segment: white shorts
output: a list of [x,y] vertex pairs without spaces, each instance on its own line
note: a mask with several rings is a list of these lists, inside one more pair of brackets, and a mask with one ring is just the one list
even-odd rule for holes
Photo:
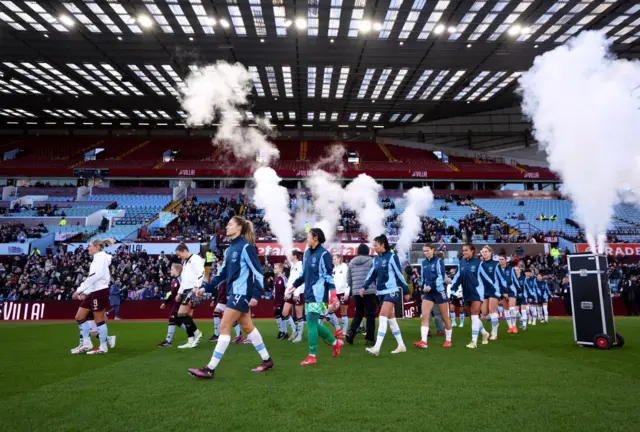
[[226,308],[226,304],[220,303],[216,304],[216,305],[214,310],[220,312],[224,312],[224,311]]

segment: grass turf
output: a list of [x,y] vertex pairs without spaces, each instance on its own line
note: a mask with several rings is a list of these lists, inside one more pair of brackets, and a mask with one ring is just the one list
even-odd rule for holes
[[[554,319],[549,325],[539,325],[517,335],[506,334],[505,324],[501,324],[500,340],[472,351],[465,348],[470,338],[470,326],[454,330],[452,349],[441,349],[442,337],[432,338],[429,350],[410,349],[397,357],[388,353],[397,345],[389,331],[379,358],[367,357],[361,336],[354,346],[345,345],[339,358],[332,359],[330,347],[320,343],[317,365],[304,368],[298,364],[307,354],[307,345],[275,340],[276,328],[274,320],[257,322],[276,365],[270,373],[254,374],[249,371],[260,362],[252,345],[230,345],[214,380],[198,381],[186,375],[187,367],[200,367],[208,362],[214,345],[204,341],[195,349],[179,350],[175,347],[187,338],[179,329],[172,349],[155,348],[167,333],[165,322],[109,322],[110,333],[117,335],[117,347],[104,356],[70,355],[68,350],[77,344],[77,326],[72,323],[0,323],[0,431],[83,431],[89,428],[105,431],[190,430],[280,431],[369,430],[477,430],[522,429],[529,431],[572,430],[637,430],[640,426],[640,344],[634,344],[640,335],[640,319],[619,317],[616,328],[626,338],[625,348],[603,351],[575,346],[570,319]],[[399,323],[408,347],[419,338],[419,320],[404,320]],[[199,321],[206,337],[210,336],[211,322]]]

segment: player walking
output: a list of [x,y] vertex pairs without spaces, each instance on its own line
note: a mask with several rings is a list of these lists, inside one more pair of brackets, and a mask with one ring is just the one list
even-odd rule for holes
[[[176,328],[176,319],[181,303],[180,295],[178,293],[180,285],[180,281],[179,278],[182,271],[182,265],[178,263],[172,263],[170,273],[172,279],[170,287],[170,292],[160,308],[164,309],[169,306],[168,332],[165,340],[158,345],[158,347],[171,347],[173,338]],[[181,326],[182,330],[187,330],[183,323]]]
[[539,305],[541,306],[542,310],[541,322],[548,323],[549,316],[548,309],[548,303],[549,299],[552,295],[552,293],[548,283],[541,274],[537,274],[537,281],[539,289]]
[[301,342],[304,329],[304,284],[297,288],[293,287],[293,283],[302,273],[302,266],[303,254],[298,250],[293,250],[290,261],[291,265],[289,277],[287,281],[288,286],[285,292],[285,302],[283,310],[283,316],[290,317],[292,309],[295,307],[296,323],[297,329],[292,334],[289,340],[295,343]]
[[333,273],[337,296],[340,302],[340,308],[342,327],[340,330],[340,334],[336,335],[338,337],[346,335],[348,328],[348,310],[351,287],[349,286],[347,278],[349,269],[347,264],[345,263],[342,255],[336,255],[333,256],[333,261],[334,269]]
[[484,246],[481,251],[482,259],[482,267],[484,271],[482,282],[485,290],[482,308],[482,312],[485,317],[490,316],[492,328],[490,340],[497,340],[498,336],[499,318],[497,311],[498,302],[501,296],[500,291],[500,285],[505,283],[502,279],[501,273],[498,269],[499,266],[497,261],[493,259],[493,250],[488,246]]
[[[109,305],[109,284],[111,280],[110,267],[112,256],[102,250],[107,246],[112,246],[116,242],[111,239],[97,240],[89,242],[88,251],[93,258],[90,267],[89,274],[73,295],[74,299],[82,300],[75,318],[79,326],[83,343],[71,350],[71,354],[103,354],[108,352],[108,331],[105,319],[105,310]],[[90,337],[90,326],[86,319],[91,311],[95,318],[100,341],[100,345],[94,349]]]
[[174,320],[176,326],[180,327],[184,325],[188,336],[188,340],[186,344],[178,346],[179,349],[195,348],[199,343],[202,337],[202,333],[197,327],[192,317],[193,311],[200,300],[196,294],[198,290],[204,282],[204,259],[199,256],[190,252],[186,244],[182,243],[176,247],[176,254],[182,261],[182,268],[180,284],[178,291],[181,300],[181,304]]
[[535,326],[537,318],[538,294],[538,290],[539,290],[536,278],[534,277],[531,269],[527,269],[525,273],[526,277],[525,284],[527,301],[529,306],[529,310],[531,314],[531,325]]
[[509,328],[508,333],[518,333],[516,322],[517,318],[516,301],[517,293],[519,288],[518,286],[519,282],[513,267],[507,265],[506,256],[502,253],[499,258],[499,265],[498,269],[501,275],[500,284],[500,291],[506,318]]
[[375,281],[378,297],[382,306],[379,315],[379,323],[376,344],[370,348],[366,348],[366,352],[374,356],[378,356],[388,327],[389,326],[398,343],[397,348],[390,353],[395,354],[407,351],[395,315],[395,305],[400,299],[399,287],[401,288],[406,302],[409,300],[409,289],[402,273],[399,260],[396,254],[391,251],[386,235],[381,235],[373,239],[374,249],[378,255],[375,259],[372,267],[361,289],[361,295],[364,295],[364,291]]
[[518,282],[517,289],[516,305],[519,310],[520,314],[520,322],[522,330],[526,330],[528,321],[527,289],[525,284],[526,280],[525,272],[519,266],[515,268],[515,272],[516,278]]
[[320,321],[320,315],[326,311],[332,313],[338,302],[336,298],[330,305],[328,311],[326,305],[335,294],[335,287],[333,279],[333,265],[330,253],[322,245],[326,240],[323,231],[319,228],[312,228],[307,235],[307,243],[308,247],[304,254],[302,272],[293,283],[294,289],[305,285],[304,298],[307,320],[307,332],[309,347],[309,355],[301,362],[301,366],[310,365],[317,363],[316,355],[319,336],[333,347],[333,358],[339,355],[343,344],[341,340],[335,338],[327,328]]
[[479,317],[481,307],[485,297],[484,286],[481,280],[489,278],[482,266],[482,261],[475,257],[475,248],[473,244],[468,243],[463,246],[463,258],[460,262],[460,266],[452,283],[451,291],[456,291],[461,285],[463,292],[463,296],[466,303],[470,305],[470,309],[472,328],[472,342],[466,346],[471,349],[477,348],[477,343],[478,335],[481,331],[483,338],[482,343],[487,345],[490,334],[486,331]]
[[429,324],[431,320],[431,312],[434,306],[437,305],[445,325],[446,340],[442,347],[446,348],[451,347],[452,328],[451,319],[448,314],[449,308],[448,299],[444,283],[445,272],[444,261],[435,255],[433,245],[424,245],[423,250],[425,258],[421,264],[421,282],[423,289],[422,312],[421,340],[413,345],[419,348],[428,348],[427,340],[429,332]]
[[[226,279],[227,293],[229,300],[220,325],[220,336],[210,361],[204,368],[187,370],[194,377],[208,379],[213,378],[217,367],[231,341],[230,331],[236,320],[247,335],[247,339],[252,343],[262,360],[261,364],[251,372],[260,372],[272,369],[274,364],[268,353],[260,333],[253,325],[250,308],[256,306],[263,293],[263,276],[262,269],[255,244],[255,234],[252,223],[238,216],[233,216],[227,225],[226,233],[231,239],[230,245],[225,252],[225,257],[223,265],[219,273],[211,282],[210,287],[217,287]],[[209,288],[210,292],[216,288]],[[198,290],[197,295],[202,294]]]
[[282,312],[285,304],[285,292],[287,281],[283,273],[284,267],[282,263],[276,263],[274,266],[274,273],[276,277],[273,282],[274,284],[274,299],[273,301],[274,313],[278,326],[279,331],[278,334],[277,339],[288,339],[289,335],[287,331],[287,322],[284,321]]

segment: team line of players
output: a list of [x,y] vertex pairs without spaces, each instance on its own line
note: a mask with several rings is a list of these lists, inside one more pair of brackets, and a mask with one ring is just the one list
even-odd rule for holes
[[[203,337],[191,316],[205,291],[217,295],[214,316],[215,334],[211,341],[218,341],[211,360],[204,368],[188,370],[191,375],[201,378],[211,378],[231,341],[230,330],[235,327],[237,343],[242,340],[241,330],[247,334],[246,343],[252,343],[263,361],[254,371],[259,372],[271,369],[273,364],[259,331],[253,325],[250,308],[255,306],[262,295],[264,285],[262,271],[255,246],[255,236],[251,222],[235,216],[226,227],[227,234],[232,239],[219,272],[210,282],[204,284],[204,261],[181,244],[175,250],[182,263],[172,265],[171,295],[161,307],[171,306],[167,337],[159,346],[170,347],[177,326],[187,332],[188,342],[178,348],[194,348]],[[551,292],[539,274],[537,278],[527,271],[508,265],[504,256],[494,259],[492,250],[486,245],[481,251],[481,259],[477,258],[473,244],[465,244],[458,270],[452,280],[445,273],[444,261],[434,254],[433,246],[425,246],[421,280],[423,290],[421,340],[415,343],[415,347],[426,348],[431,310],[437,305],[445,322],[446,336],[444,347],[450,347],[455,310],[459,309],[461,326],[464,321],[464,305],[468,306],[472,325],[472,340],[467,348],[476,348],[479,333],[484,344],[498,337],[498,304],[502,303],[510,333],[517,333],[516,322],[519,308],[522,328],[526,328],[529,319],[534,324],[539,313],[548,321],[547,302]],[[292,327],[292,342],[301,342],[305,321],[302,317],[305,312],[310,353],[301,365],[315,364],[319,336],[332,347],[334,357],[339,356],[343,343],[341,339],[348,324],[347,311],[350,288],[340,281],[340,295],[335,297],[334,260],[322,244],[326,241],[322,230],[315,228],[308,233],[307,248],[303,256],[298,250],[293,253],[289,281],[284,278],[282,264],[276,265],[276,315],[279,325],[279,338],[283,338],[287,325]],[[385,235],[374,238],[373,245],[377,255],[359,294],[375,284],[380,307],[376,342],[365,351],[377,357],[388,328],[392,331],[398,345],[393,354],[405,352],[406,348],[395,315],[395,307],[403,295],[408,302],[408,286],[400,269],[399,259],[391,249]],[[487,333],[480,319],[480,313],[491,319],[492,331]],[[322,323],[324,316],[334,324],[336,331],[332,334]],[[107,335],[105,330],[97,353],[106,352]],[[341,310],[343,328],[339,326],[335,312]],[[295,324],[290,318],[294,307],[297,316]],[[98,315],[105,312],[94,307],[92,311]],[[336,262],[339,273],[342,262]],[[100,249],[100,255],[108,255]],[[78,321],[82,332],[84,326]]]

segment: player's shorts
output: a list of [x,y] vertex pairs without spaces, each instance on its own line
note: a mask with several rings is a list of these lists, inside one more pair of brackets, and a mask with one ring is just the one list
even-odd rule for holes
[[297,300],[296,300],[294,295],[285,300],[285,304],[286,303],[297,306],[303,306],[304,304],[304,295],[305,294],[301,293],[298,298]]
[[227,307],[234,310],[238,311],[242,313],[248,313],[250,308],[249,307],[250,297],[243,295],[234,295],[230,295],[227,303]]
[[527,305],[527,302],[525,298],[519,296],[517,297],[516,298],[516,305],[519,306]]
[[182,294],[182,300],[181,304],[183,305],[187,305],[192,309],[196,307],[200,302],[200,298],[194,295],[192,290],[190,288],[189,290],[185,290]]
[[432,290],[432,291],[423,294],[423,300],[429,301],[439,305],[443,304],[448,302],[448,299],[440,293]]
[[548,303],[548,298],[544,298],[544,297],[540,299],[539,300],[539,305],[541,305],[545,303]]
[[464,307],[464,300],[463,298],[452,295],[449,300],[450,304],[457,308],[460,307]]
[[177,317],[178,312],[181,305],[181,303],[173,301],[171,304],[170,312],[169,315],[169,319],[171,320],[173,318]]
[[217,303],[215,306],[215,307],[214,311],[223,312],[226,308],[226,303]]
[[396,304],[400,299],[400,294],[397,292],[393,292],[388,294],[378,295],[379,303],[382,304],[385,302],[390,302],[394,304]]
[[347,305],[349,304],[350,296],[345,299],[345,294],[337,294],[337,297],[341,305]]
[[484,294],[484,299],[492,299],[490,298],[500,299],[501,295],[500,293],[493,289],[488,289],[490,290],[486,290]]
[[95,312],[101,311],[106,309],[110,306],[109,299],[109,289],[105,288],[91,293],[86,296],[84,300],[82,300],[80,307],[82,308],[89,309]]
[[538,302],[537,298],[533,298],[529,297],[528,300],[528,304],[531,305],[537,305],[538,303]]
[[225,285],[224,289],[219,289],[216,298],[216,303],[219,304],[226,305],[228,301],[226,287]]

